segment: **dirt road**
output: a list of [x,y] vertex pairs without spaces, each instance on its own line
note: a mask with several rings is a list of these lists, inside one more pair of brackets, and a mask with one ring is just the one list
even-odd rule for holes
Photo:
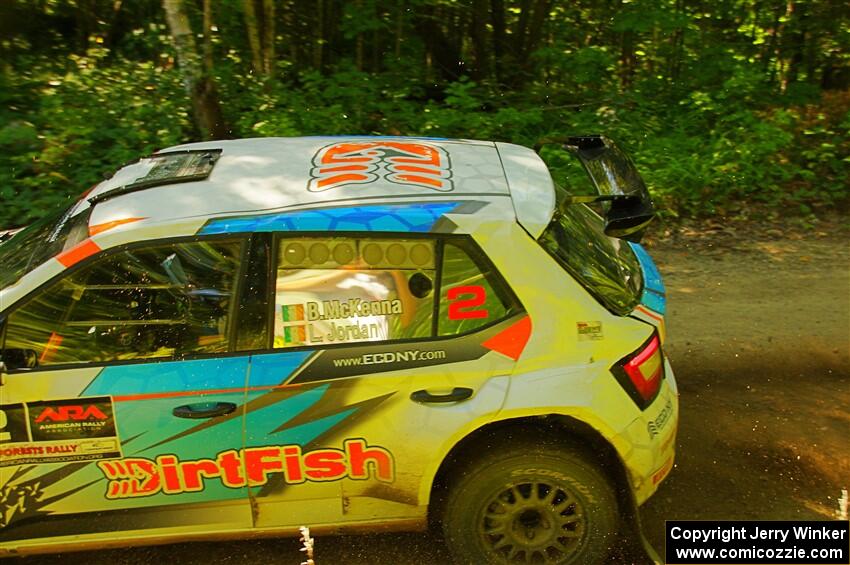
[[[847,236],[814,232],[804,237],[747,238],[744,244],[739,237],[722,232],[709,237],[681,238],[651,246],[669,289],[668,349],[681,390],[681,414],[677,465],[656,496],[641,511],[647,535],[663,556],[664,519],[824,519],[833,517],[841,487],[850,488],[850,248]],[[171,562],[206,564],[210,562],[298,564],[301,560],[295,540],[192,544],[67,555],[63,563],[108,563]],[[316,539],[317,564],[422,564],[448,562],[440,543],[424,534]],[[54,557],[24,559],[26,565],[56,562]]]
[[689,249],[663,245],[657,254],[669,291],[669,352],[678,377],[682,407],[676,469],[659,493],[642,509],[646,533],[659,549],[663,547],[664,519],[823,519],[833,517],[841,487],[850,488],[850,249],[845,238],[824,237],[816,240],[764,241],[735,245],[733,240],[717,238]]

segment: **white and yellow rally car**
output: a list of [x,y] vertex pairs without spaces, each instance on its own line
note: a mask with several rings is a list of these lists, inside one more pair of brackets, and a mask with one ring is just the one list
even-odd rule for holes
[[[602,559],[620,522],[654,492],[673,464],[678,405],[674,376],[663,353],[665,300],[659,273],[637,240],[653,212],[644,186],[627,156],[603,136],[566,139],[600,196],[580,198],[555,185],[543,161],[530,149],[505,143],[404,137],[277,138],[206,142],[170,148],[126,166],[67,208],[0,243],[0,332],[2,355],[0,426],[0,554],[10,555],[199,539],[291,534],[307,524],[314,532],[417,528],[440,522],[451,553],[462,563],[587,563]],[[580,202],[601,201],[602,216]]]

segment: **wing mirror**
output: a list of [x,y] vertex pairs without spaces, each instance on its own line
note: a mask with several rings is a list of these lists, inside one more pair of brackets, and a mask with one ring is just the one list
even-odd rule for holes
[[611,237],[622,238],[636,243],[640,241],[646,228],[655,216],[654,206],[646,186],[630,157],[611,140],[601,135],[588,135],[546,140],[541,140],[535,147],[538,151],[541,146],[548,143],[560,143],[562,147],[578,158],[595,186],[598,196],[572,196],[569,203],[603,203],[605,226],[605,233]]

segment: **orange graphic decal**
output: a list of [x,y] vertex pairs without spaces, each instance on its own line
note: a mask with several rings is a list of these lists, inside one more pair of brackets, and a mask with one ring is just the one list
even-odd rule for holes
[[131,217],[123,219],[91,225],[89,227],[89,235],[90,237],[122,225],[147,219],[143,217]]
[[56,256],[56,259],[66,267],[70,267],[82,260],[100,251],[100,247],[91,239],[87,239]]
[[363,141],[361,142],[343,142],[324,147],[314,156],[308,189],[313,192],[320,192],[342,186],[372,183],[381,178],[393,183],[444,192],[453,190],[449,156],[442,148],[422,143],[383,141]]
[[147,496],[161,492],[161,481],[157,466],[150,460],[139,458],[134,458],[117,461],[100,461],[98,465],[110,481],[107,492],[106,497],[112,499],[140,497]]
[[532,326],[530,317],[526,316],[481,344],[485,347],[502,354],[514,360],[518,360],[530,337]]

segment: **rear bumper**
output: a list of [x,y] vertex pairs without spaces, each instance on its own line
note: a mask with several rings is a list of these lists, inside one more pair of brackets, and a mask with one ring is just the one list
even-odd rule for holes
[[679,413],[678,392],[674,375],[668,361],[665,359],[665,376],[660,393],[652,404],[626,428],[622,435],[630,450],[623,458],[637,503],[642,504],[655,492],[660,484],[668,475],[674,466],[676,441]]

